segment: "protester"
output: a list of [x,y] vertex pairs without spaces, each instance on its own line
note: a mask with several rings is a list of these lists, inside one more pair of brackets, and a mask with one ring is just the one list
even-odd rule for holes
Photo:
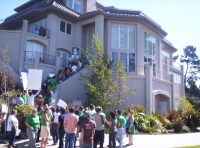
[[39,107],[43,107],[44,100],[43,99],[42,95],[39,95],[37,100],[36,102],[36,106],[37,110]]
[[58,118],[60,115],[58,107],[55,112],[53,114],[53,121],[52,119],[53,123],[51,129],[51,133],[53,138],[53,142],[55,142],[51,145],[56,145],[58,141],[58,134],[57,130],[58,122]]
[[134,121],[134,116],[133,118],[134,111],[132,110],[131,109],[129,117],[126,121],[126,132],[128,133],[129,137],[129,143],[125,146],[129,146],[133,145],[133,136],[131,136],[135,133],[131,133],[131,128],[135,128],[131,126],[135,126],[133,125]]
[[121,110],[118,110],[117,113],[117,119],[118,123],[117,132],[116,139],[120,145],[119,144],[119,148],[122,148],[123,146],[123,142],[124,132],[124,128],[123,128],[126,122],[125,118],[121,115]]
[[90,114],[93,118],[94,114],[96,114],[95,107],[93,104],[90,104]]
[[41,148],[46,148],[46,144],[47,145],[50,134],[49,124],[51,123],[51,119],[48,117],[49,109],[47,108],[45,108],[43,115],[41,117],[41,138],[42,136],[41,144]]
[[83,115],[83,108],[84,110],[83,106],[80,106],[79,109],[79,114],[78,115],[79,117]]
[[40,91],[39,89],[37,93],[33,95],[33,94],[32,90],[29,90],[28,93],[29,96],[27,97],[28,101],[28,105],[32,106],[33,108],[34,106],[34,100],[35,96],[37,96],[40,92]]
[[49,107],[49,105],[52,100],[52,94],[49,90],[46,95],[44,97],[44,106],[46,103]]
[[74,63],[72,67],[71,66],[72,72],[73,74],[77,72],[77,64]]
[[31,115],[27,116],[29,117],[27,118],[25,123],[27,127],[27,129],[26,129],[29,140],[29,142],[28,147],[31,148],[36,148],[35,144],[37,139],[38,131],[40,123],[39,116],[36,114],[38,113],[36,108],[34,108]]
[[58,117],[58,122],[57,131],[59,134],[59,148],[63,148],[64,146],[63,141],[64,143],[64,135],[65,133],[63,124],[64,122],[65,114],[65,110],[66,109],[62,108],[60,110],[61,115]]
[[111,118],[109,122],[107,120],[106,123],[110,128],[109,133],[109,148],[116,148],[116,140],[115,142],[117,131],[117,121],[116,116],[114,112],[110,112],[110,114]]
[[[126,122],[124,125],[124,129],[126,136],[127,137],[128,137],[128,133],[126,131]],[[125,122],[129,117],[127,115],[126,111],[124,114]]]
[[12,102],[12,105],[16,105],[16,102],[17,94],[15,94],[13,99],[12,100],[11,104]]
[[76,128],[78,120],[77,116],[74,113],[75,111],[73,107],[69,109],[69,112],[66,116],[64,120],[64,129],[66,133],[65,148],[73,148],[74,146],[75,138]]
[[27,95],[25,91],[23,89],[22,92],[21,96],[24,102],[24,104],[27,104]]
[[90,119],[90,113],[89,111],[85,111],[83,115],[85,119],[85,120],[81,122],[81,127],[82,135],[80,139],[80,143],[82,148],[92,148],[93,144],[93,139],[95,131],[95,128],[96,126],[94,121]]
[[17,110],[13,110],[9,116],[8,118],[7,125],[7,130],[9,133],[10,134],[9,139],[9,144],[8,148],[16,147],[16,145],[14,143],[16,135],[16,131],[17,133],[19,123],[17,117],[16,119],[17,114]]
[[16,105],[23,105],[24,104],[24,100],[22,99],[20,94],[17,94],[16,103]]
[[103,148],[104,138],[104,121],[105,123],[103,115],[101,115],[102,108],[99,106],[97,107],[96,108],[96,112],[97,112],[94,116],[94,118],[96,125],[95,133],[94,138],[94,148],[97,148],[97,144],[99,140],[100,142],[100,148]]

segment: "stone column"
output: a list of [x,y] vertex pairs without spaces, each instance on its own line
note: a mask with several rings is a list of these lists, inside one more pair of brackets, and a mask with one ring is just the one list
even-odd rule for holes
[[144,68],[145,70],[144,65],[144,33],[143,28],[141,24],[137,24],[136,31],[136,74],[139,75],[144,75]]
[[170,109],[174,108],[175,106],[175,88],[174,75],[172,73],[172,95],[170,103]]
[[40,57],[40,53],[37,51],[35,51],[35,58],[34,65],[34,69],[39,69]]
[[101,39],[102,42],[104,42],[104,16],[102,15],[98,15],[96,16],[95,17],[95,31],[100,39]]
[[28,22],[27,20],[23,20],[22,30],[21,39],[20,47],[19,58],[19,68],[24,68],[24,57],[26,49],[27,40],[27,36]]
[[182,91],[182,96],[181,97],[185,95],[185,89],[184,76],[184,65],[181,65],[182,74],[181,77],[182,77],[181,82],[183,93]]
[[60,68],[60,57],[56,56],[56,63],[55,74],[57,74]]
[[148,65],[145,67],[146,79],[146,86],[145,84],[146,88],[146,92],[143,93],[146,93],[146,97],[145,104],[147,114],[151,114],[153,110],[152,107],[153,104],[151,103],[153,102],[152,99],[152,94],[153,96],[152,91],[152,84],[153,70],[152,66]]

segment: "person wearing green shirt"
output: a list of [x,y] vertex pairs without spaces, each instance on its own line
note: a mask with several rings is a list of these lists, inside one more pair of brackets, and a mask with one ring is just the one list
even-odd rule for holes
[[83,116],[83,106],[80,106],[79,108],[79,112],[78,116],[81,117],[79,116]]
[[24,101],[24,104],[27,104],[27,96],[25,91],[23,89],[21,97]]
[[122,148],[123,146],[123,142],[124,132],[125,132],[123,127],[124,127],[126,120],[125,119],[121,114],[121,110],[118,110],[117,113],[118,116],[117,117],[118,126],[117,130],[119,130],[117,132],[116,139],[120,145],[119,144],[119,148]]
[[25,122],[25,123],[27,127],[27,133],[29,140],[29,144],[28,142],[29,148],[36,148],[35,143],[36,143],[37,135],[38,130],[40,122],[39,117],[37,114],[37,110],[38,109],[34,108],[31,115],[29,115]]
[[95,113],[96,115],[95,106],[92,104],[90,104],[90,116],[94,117],[92,116],[94,116]]

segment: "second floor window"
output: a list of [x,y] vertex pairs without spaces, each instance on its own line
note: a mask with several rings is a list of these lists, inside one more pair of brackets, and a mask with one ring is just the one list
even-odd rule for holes
[[60,23],[60,31],[68,34],[71,35],[72,31],[72,25],[66,22],[61,20]]
[[112,48],[119,49],[135,49],[135,27],[129,26],[121,26],[113,25],[112,28]]
[[35,43],[27,42],[26,50],[25,55],[25,61],[35,61],[35,53],[37,50],[40,54],[43,53],[43,46],[40,45]]
[[77,0],[68,0],[68,7],[74,10],[79,13],[82,13],[82,3]]
[[144,52],[150,55],[151,55],[155,56],[156,54],[156,41],[154,37],[148,33],[146,32],[144,32]]

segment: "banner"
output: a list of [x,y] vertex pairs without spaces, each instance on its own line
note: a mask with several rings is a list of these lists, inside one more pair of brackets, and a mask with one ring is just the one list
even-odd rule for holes
[[28,74],[28,88],[27,86],[28,89],[37,90],[41,89],[42,75],[42,70],[36,69],[29,69]]
[[63,100],[59,99],[58,103],[56,104],[59,106],[65,109],[66,109],[67,105]]

